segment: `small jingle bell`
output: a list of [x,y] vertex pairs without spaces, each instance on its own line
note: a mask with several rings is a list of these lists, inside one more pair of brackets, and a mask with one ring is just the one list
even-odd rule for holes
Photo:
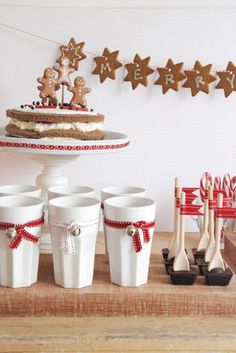
[[75,236],[79,236],[81,232],[80,228],[77,226],[73,226],[71,230],[71,235],[77,237]]
[[12,239],[17,235],[17,232],[15,228],[9,228],[8,230],[7,228],[6,234],[7,238]]
[[134,236],[134,235],[136,231],[136,229],[133,225],[129,225],[126,229],[126,232],[128,236]]

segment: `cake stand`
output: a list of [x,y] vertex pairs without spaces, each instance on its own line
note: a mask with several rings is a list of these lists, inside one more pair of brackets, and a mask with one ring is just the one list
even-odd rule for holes
[[[69,162],[75,161],[77,157],[81,155],[98,154],[112,153],[124,150],[129,144],[129,140],[128,136],[122,133],[107,131],[105,131],[105,140],[92,140],[88,141],[84,140],[46,139],[30,139],[10,137],[6,137],[4,129],[0,129],[0,151],[9,152],[23,153],[32,160],[43,165],[42,171],[36,178],[36,183],[42,190],[42,196],[45,202],[45,210],[47,215],[47,191],[50,186],[59,185],[64,185],[68,183],[67,177],[62,174],[63,165]],[[47,220],[44,225],[41,240],[41,253],[51,253],[51,243]]]

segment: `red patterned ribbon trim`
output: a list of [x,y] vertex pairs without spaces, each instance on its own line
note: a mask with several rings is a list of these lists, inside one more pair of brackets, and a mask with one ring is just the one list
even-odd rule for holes
[[226,207],[222,207],[224,208],[216,208],[216,217],[219,218],[227,218],[236,219],[236,208]]
[[[199,196],[192,194],[187,194],[185,200],[186,205],[191,205],[194,200],[195,202],[195,199]],[[176,198],[176,208],[179,208],[180,206],[180,198],[176,197],[175,200]]]
[[155,225],[155,220],[151,222],[142,221],[134,222],[123,222],[110,220],[106,218],[104,218],[104,223],[109,227],[117,229],[125,229],[129,226],[134,226],[135,228],[135,232],[133,236],[132,234],[132,239],[134,244],[135,252],[140,252],[142,248],[141,239],[140,240],[139,230],[141,230],[143,234],[144,242],[147,243],[150,241],[150,236],[149,229],[154,227]]
[[[218,197],[216,196],[220,193],[222,193],[224,198],[227,198],[226,192],[222,189],[214,189],[213,192],[213,197],[216,198]],[[208,200],[208,190],[206,190],[204,191],[204,195],[202,193],[202,196],[204,196],[203,199],[202,201],[206,200],[207,198]]]
[[200,189],[196,187],[183,187],[182,190],[184,192],[187,194],[191,194],[196,191]]
[[36,150],[46,150],[52,151],[56,150],[65,151],[84,151],[91,150],[89,151],[100,150],[114,150],[123,148],[127,147],[130,143],[129,141],[122,143],[118,144],[106,145],[61,145],[39,144],[19,142],[0,141],[0,147],[9,148],[20,148],[24,149],[28,148]]
[[[191,205],[193,201],[198,197],[194,195],[190,195],[188,196],[187,196],[185,200],[186,204],[187,205]],[[180,198],[177,198],[176,196],[176,208],[179,208],[180,206]]]
[[31,228],[39,226],[43,224],[44,223],[44,219],[43,217],[23,224],[17,225],[10,223],[0,222],[0,230],[7,230],[13,227],[16,231],[16,235],[13,239],[9,246],[9,248],[13,249],[17,249],[23,238],[27,240],[31,241],[36,244],[39,240],[39,238],[26,231],[25,228]]
[[186,204],[192,204],[193,200],[194,202],[198,196],[193,194],[189,194],[189,196],[187,193],[185,200]]
[[[192,193],[198,190],[200,189],[196,187],[183,187],[182,190],[184,192],[188,195],[192,195],[196,196]],[[175,194],[175,198],[177,195],[177,189],[175,186],[175,192],[174,190]]]
[[[217,199],[213,199],[215,200],[209,200],[208,202],[208,206],[209,210],[216,210],[217,208]],[[230,197],[226,198],[224,198],[223,201],[223,207],[227,207],[231,208],[232,204],[232,198]]]
[[180,205],[180,214],[183,215],[194,215],[199,216],[203,215],[200,211],[200,210],[202,206],[203,205],[195,205],[189,204],[191,205]]

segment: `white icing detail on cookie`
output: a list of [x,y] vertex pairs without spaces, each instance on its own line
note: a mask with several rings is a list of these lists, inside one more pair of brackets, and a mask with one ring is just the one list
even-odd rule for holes
[[85,132],[91,132],[97,130],[101,130],[103,127],[104,123],[102,122],[97,122],[83,123],[79,122],[65,123],[66,122],[54,124],[56,123],[44,123],[28,122],[22,121],[15,119],[10,119],[10,124],[14,125],[21,129],[22,130],[29,130],[39,132],[43,132],[45,131],[57,129],[62,130],[67,130],[71,129],[76,131]]
[[89,115],[94,116],[98,114],[96,112],[77,110],[79,111],[66,109],[54,108],[37,108],[33,109],[25,107],[23,108],[16,107],[18,108],[14,108],[12,109],[18,112],[26,112],[32,114],[44,114],[63,115],[79,115],[77,114],[84,115]]

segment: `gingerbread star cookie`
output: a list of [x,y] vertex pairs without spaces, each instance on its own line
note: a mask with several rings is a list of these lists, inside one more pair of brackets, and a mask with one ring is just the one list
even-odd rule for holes
[[194,68],[191,70],[185,70],[184,72],[187,78],[188,79],[184,82],[183,87],[187,88],[191,88],[191,93],[193,97],[201,91],[207,94],[209,93],[209,84],[217,79],[216,78],[215,76],[211,75],[210,71],[211,73],[212,64],[209,64],[205,66],[202,66],[198,59],[195,63]]
[[148,83],[147,76],[153,73],[155,71],[149,65],[150,57],[147,57],[143,59],[138,55],[140,54],[136,54],[134,58],[133,63],[129,63],[125,65],[126,69],[127,69],[128,73],[124,79],[124,81],[130,81],[132,86],[133,90],[140,84],[147,86]]
[[234,91],[236,91],[236,66],[230,61],[227,66],[226,70],[224,71],[217,71],[217,75],[219,76],[220,80],[216,86],[215,88],[219,89],[223,89],[225,97],[227,97]]
[[79,61],[80,61],[86,58],[86,56],[83,52],[84,42],[78,43],[77,44],[74,38],[71,38],[68,44],[69,45],[64,45],[60,46],[61,56],[58,58],[57,63],[61,58],[62,57],[67,57],[69,60],[71,66],[77,70],[78,70],[79,65]]
[[118,61],[117,56],[118,58],[119,53],[118,49],[117,51],[110,52],[108,48],[105,48],[103,52],[102,56],[98,56],[94,58],[95,64],[96,62],[96,67],[92,73],[92,74],[96,74],[100,76],[100,82],[102,83],[107,79],[105,78],[109,78],[113,80],[115,79],[116,70],[123,65],[122,64],[122,63]]
[[169,59],[165,67],[161,68],[157,68],[157,70],[159,74],[159,78],[155,81],[155,85],[161,85],[163,94],[164,94],[170,89],[177,91],[179,90],[179,82],[186,78],[182,70],[183,66],[184,63],[182,62],[175,64],[174,63],[171,58]]

